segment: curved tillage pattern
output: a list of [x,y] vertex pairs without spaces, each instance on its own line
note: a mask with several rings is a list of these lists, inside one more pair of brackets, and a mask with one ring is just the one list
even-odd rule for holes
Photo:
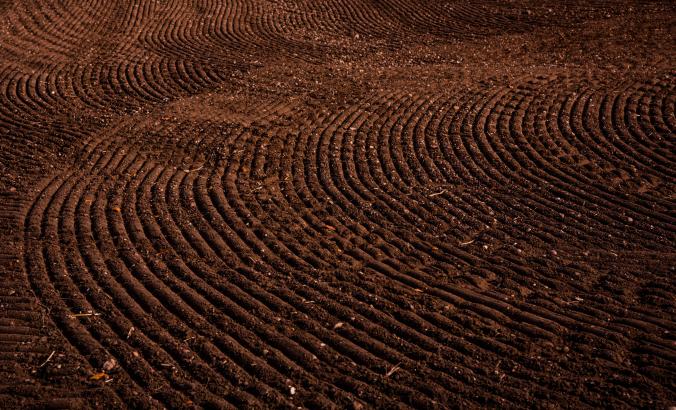
[[[314,63],[376,50],[373,44],[385,44],[389,47],[399,47],[422,35],[438,40],[484,37],[499,33],[517,33],[535,29],[542,24],[540,12],[531,16],[510,5],[495,4],[491,7],[450,3],[386,1],[373,3],[352,1],[302,2],[237,0],[223,3],[214,1],[186,2],[180,1],[154,2],[49,1],[29,2],[18,0],[8,4],[0,19],[3,39],[0,43],[0,114],[2,118],[3,152],[17,149],[9,141],[16,141],[16,134],[27,134],[26,141],[39,146],[43,143],[70,146],[82,125],[55,124],[45,138],[29,133],[36,124],[51,125],[57,112],[80,116],[83,112],[99,117],[95,122],[122,111],[129,113],[176,100],[183,96],[204,92],[224,83],[230,84],[246,73],[259,67],[271,50],[281,57]],[[26,158],[25,172],[39,175],[45,167]],[[565,6],[572,16],[581,7],[572,4]],[[594,5],[596,11],[605,10],[605,5]]]
[[[119,399],[174,406],[187,402],[224,406],[261,405],[267,400],[313,406],[344,406],[357,400],[376,405],[392,393],[413,407],[446,406],[462,398],[470,405],[521,404],[525,372],[537,372],[540,385],[528,387],[531,394],[555,397],[560,377],[572,381],[587,369],[567,369],[569,357],[594,351],[599,364],[627,369],[623,360],[637,360],[644,351],[659,352],[661,359],[644,372],[629,375],[653,385],[669,375],[675,352],[666,336],[676,325],[667,315],[648,314],[635,297],[618,291],[616,299],[595,299],[597,286],[616,287],[606,276],[618,257],[626,267],[636,255],[648,255],[673,244],[670,199],[673,158],[664,98],[673,98],[673,83],[666,81],[596,88],[578,78],[526,78],[517,87],[448,95],[420,95],[398,92],[378,94],[309,121],[299,129],[246,127],[216,122],[199,125],[174,121],[133,120],[143,126],[125,126],[92,139],[78,156],[80,168],[49,180],[26,217],[26,267],[37,295],[52,308],[52,317],[70,343],[96,368],[110,356],[120,362],[121,375],[110,384]],[[651,285],[670,273],[635,267],[637,275],[624,278],[652,295],[649,303],[668,304],[672,289],[657,290]],[[547,342],[528,345],[547,357],[547,368],[538,367],[522,344],[534,338]],[[91,320],[71,320],[73,312],[100,312]],[[554,345],[574,346],[565,355],[552,354]],[[567,262],[552,266],[552,248]],[[482,395],[466,395],[471,387],[484,386]],[[618,381],[616,389],[632,389],[631,381]],[[489,366],[495,373],[477,373],[476,368]],[[591,391],[579,402],[595,402]],[[502,367],[507,353],[511,372]],[[632,194],[615,189],[626,184]],[[490,388],[499,376],[500,389]]]
[[[40,379],[61,387],[79,381],[67,392],[0,384],[0,396],[35,398],[38,404],[76,407],[126,404],[136,408],[260,408],[268,406],[321,408],[404,407],[526,407],[538,400],[572,406],[646,407],[650,400],[674,397],[674,230],[674,144],[676,92],[673,70],[661,62],[647,74],[619,80],[600,70],[577,70],[434,88],[412,82],[401,87],[367,77],[355,56],[378,55],[378,69],[397,63],[382,57],[384,50],[402,50],[403,68],[415,60],[443,61],[443,55],[414,56],[419,38],[448,52],[464,39],[486,47],[493,36],[529,32],[551,24],[551,9],[535,1],[527,11],[506,2],[350,1],[23,1],[0,3],[0,232],[11,239],[12,253],[0,245],[2,270],[21,272],[0,285],[0,326],[0,373],[24,380]],[[583,7],[566,1],[559,25],[569,27],[613,12],[613,5],[603,0]],[[5,181],[23,180],[25,191],[9,190]],[[351,96],[350,80],[369,90]],[[113,359],[116,363],[103,378],[93,378]],[[33,366],[30,376],[19,363],[18,353]],[[58,356],[50,356],[49,341],[60,341]],[[332,75],[312,78],[323,69]]]

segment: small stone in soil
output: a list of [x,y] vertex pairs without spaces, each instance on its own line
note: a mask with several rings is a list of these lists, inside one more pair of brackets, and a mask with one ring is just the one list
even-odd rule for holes
[[114,359],[111,359],[104,362],[102,368],[104,372],[109,372],[114,369],[117,365],[116,360]]

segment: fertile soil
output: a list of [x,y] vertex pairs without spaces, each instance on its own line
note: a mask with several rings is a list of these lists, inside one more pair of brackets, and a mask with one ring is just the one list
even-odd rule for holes
[[222,1],[1,0],[0,11],[0,407],[269,408],[640,407],[658,409],[676,405],[676,3],[641,1],[230,0]]

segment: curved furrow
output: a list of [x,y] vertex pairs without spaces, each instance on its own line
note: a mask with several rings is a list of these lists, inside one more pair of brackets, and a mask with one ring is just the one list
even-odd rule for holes
[[[260,335],[262,336],[264,340],[275,340],[280,339],[276,336],[268,334],[267,335],[263,334],[265,335]],[[295,355],[297,355],[297,352],[292,352],[294,351],[290,352]],[[284,347],[284,345],[280,346],[283,347]]]
[[[483,175],[494,175],[490,178],[498,178],[494,181],[501,183],[505,183],[508,181],[514,182],[519,180],[513,180],[493,170],[492,166],[484,160],[483,160]],[[552,208],[561,210],[559,212],[566,210],[560,206],[561,204],[545,197],[535,197],[531,194],[530,196],[535,202],[534,204],[539,202],[546,207],[542,209],[550,209]],[[476,147],[478,148],[473,148],[474,145],[471,143],[467,145],[470,148],[468,152],[471,158],[482,158],[486,155],[476,150],[486,146],[483,144]],[[471,129],[473,133],[477,136],[477,140],[483,142],[488,140],[479,138],[485,134],[485,131],[481,131],[479,126],[475,121],[477,120],[471,120],[475,122]],[[553,227],[558,223],[558,214],[549,213],[553,218],[549,225]],[[526,140],[516,141],[516,146],[523,147],[529,147],[530,143]],[[518,127],[512,135],[517,136],[523,135],[524,130]],[[520,166],[519,169],[525,171],[527,176],[529,173],[525,170],[532,169],[526,166]],[[571,194],[565,190],[558,190],[558,193],[568,196]],[[535,182],[534,187],[544,188],[542,183]],[[553,236],[559,236],[558,229],[552,230]],[[549,183],[548,182],[545,186],[549,189],[556,187]],[[529,156],[516,157],[522,160],[527,160]],[[538,172],[540,168],[536,167],[531,168],[536,172]],[[578,195],[585,195],[581,191],[577,191]],[[525,118],[521,114],[516,118],[520,117]],[[490,139],[490,141],[499,141],[494,139]],[[482,112],[487,112],[485,107]],[[469,127],[467,121],[465,127]],[[548,169],[547,167],[543,167],[543,169]],[[570,213],[570,211],[565,211],[566,213]],[[476,154],[472,154],[472,152],[476,152]],[[504,171],[508,173],[512,171]],[[574,212],[571,216],[576,214]]]
[[[620,135],[620,140],[625,140],[628,146],[632,141],[633,151],[638,151],[640,155],[655,164],[659,164],[667,170],[673,170],[674,160],[673,150],[664,148],[659,144],[654,144],[658,139],[667,134],[652,127],[649,121],[656,117],[646,110],[642,100],[655,96],[656,92],[647,92],[640,87],[637,91],[626,97],[628,101],[619,99],[624,97],[623,93],[614,98],[612,111],[607,108],[606,112],[611,111],[612,118],[614,123],[609,126],[604,124],[603,128],[609,135],[617,131]],[[603,103],[610,104],[608,96]],[[666,175],[672,178],[674,173]]]
[[[547,167],[531,167],[531,169],[547,169]],[[520,130],[519,132],[518,129],[516,133],[511,133],[511,135],[519,135]],[[492,141],[497,141],[496,139],[492,139]]]
[[[591,150],[595,152],[603,163],[608,164],[606,167],[613,171],[613,158],[621,159],[623,164],[633,164],[637,169],[646,170],[646,165],[636,161],[634,157],[628,156],[621,151],[609,144],[601,132],[585,129],[585,125],[578,122],[580,120],[573,120],[563,129],[571,132],[568,138],[574,141],[578,145],[582,143],[587,146],[586,151]],[[582,105],[581,99],[577,99],[572,105],[572,109],[571,118],[576,119],[581,115],[580,111],[585,112],[586,109],[579,106]],[[664,219],[664,223],[671,223],[672,217],[668,216],[661,212],[657,213],[651,211],[643,207],[643,213],[647,216],[653,215],[660,219]],[[660,176],[661,172],[657,169],[651,168],[648,172],[647,179],[652,182],[655,177],[658,182],[665,176]],[[585,107],[589,105],[589,99],[585,99]],[[637,206],[630,202],[626,206]],[[597,147],[607,147],[606,150]],[[602,171],[608,172],[603,167]],[[606,186],[604,190],[609,190]]]
[[[142,221],[136,218],[126,230],[132,233],[132,241],[139,250],[137,254],[142,255],[148,268],[154,272],[158,272],[157,276],[163,283],[162,287],[176,296],[169,298],[165,296],[160,300],[171,300],[177,307],[171,307],[185,317],[190,314],[189,318],[183,319],[183,323],[190,323],[192,330],[188,333],[205,340],[213,340],[221,350],[227,347],[224,351],[235,362],[244,363],[244,367],[249,367],[249,371],[260,367],[260,363],[252,367],[247,363],[256,359],[250,352],[242,350],[236,342],[220,332],[209,324],[214,323],[223,328],[234,329],[231,319],[213,311],[204,310],[206,306],[217,305],[213,302],[207,302],[203,297],[206,288],[194,280],[189,278],[193,273],[187,270],[184,263],[169,259],[166,255],[171,248],[163,245],[164,239],[160,231],[160,226],[152,223],[153,218],[144,217]],[[138,189],[142,189],[142,198],[137,197],[136,206],[137,212],[147,211],[148,203],[153,202],[150,198],[152,185],[153,190],[162,190],[157,184],[157,178],[164,170],[158,170],[146,174]],[[164,257],[149,257],[156,252]],[[143,249],[154,248],[154,252],[143,251]],[[208,350],[214,350],[217,346],[212,346]],[[260,391],[266,387],[257,387]],[[145,236],[140,236],[142,230]]]
[[[673,151],[673,142],[668,139],[670,133],[659,110],[659,105],[654,100],[663,96],[673,94],[674,87],[668,90],[656,89],[643,90],[644,86],[640,86],[623,99],[619,95],[614,98],[612,111],[617,113],[623,119],[625,124],[630,124],[630,136],[640,145],[640,149],[648,155],[654,150],[661,162],[674,162],[669,157]],[[613,124],[613,128],[618,128],[618,124]]]
[[[628,163],[633,165],[640,169],[644,169],[660,177],[665,177],[671,172],[659,166],[653,167],[645,157],[640,154],[636,155],[629,149],[629,153],[623,151],[628,148],[621,141],[617,141],[602,130],[597,128],[594,123],[589,123],[591,117],[590,110],[597,106],[593,101],[594,93],[594,89],[589,89],[577,94],[571,108],[571,116],[570,127],[577,138],[584,139],[584,144],[598,153],[603,158],[611,163],[613,157],[620,158]],[[589,143],[594,141],[594,145]]]
[[[540,166],[536,167],[530,167],[530,169],[539,170],[543,169],[544,170],[552,168],[546,165],[548,164],[544,163]],[[520,130],[519,132],[517,129],[517,132],[513,132],[508,135],[519,135]],[[492,141],[498,141],[500,140],[492,139]],[[537,134],[542,135],[542,131]],[[653,241],[655,238],[656,237],[653,237]],[[639,234],[640,236],[640,233],[636,233]]]
[[[105,259],[91,250],[92,245],[84,244],[80,246],[88,249],[82,253],[87,259],[87,265],[91,273],[103,269],[101,273],[92,275],[99,281],[92,287],[106,290],[111,299],[116,301],[117,308],[106,307],[105,303],[96,310],[105,312],[112,317],[108,320],[115,325],[119,339],[128,339],[132,352],[127,352],[126,363],[123,358],[119,359],[122,366],[138,373],[146,373],[148,369],[140,370],[137,364],[129,361],[138,361],[139,356],[149,364],[157,374],[163,374],[174,390],[185,391],[195,402],[218,403],[223,404],[223,400],[217,397],[183,375],[181,367],[200,366],[192,361],[186,366],[185,355],[181,356],[176,352],[182,347],[174,341],[173,346],[167,342],[168,338],[161,326],[149,324],[149,320],[139,321],[135,316],[143,310],[136,302],[130,301],[128,294],[134,294],[121,289],[120,285],[112,282],[109,275],[116,271],[103,268],[106,264]],[[92,232],[92,224],[82,223],[81,236],[97,237]],[[219,397],[227,396],[222,386],[229,386],[222,379],[219,384],[220,388],[215,392]],[[197,381],[205,382],[198,377]],[[207,368],[203,363],[201,368]]]
[[[63,264],[58,254],[54,254],[54,245],[44,248],[34,241],[42,236],[55,234],[54,222],[46,222],[45,217],[55,221],[59,218],[52,216],[55,211],[52,205],[58,197],[63,197],[59,194],[68,188],[68,178],[63,177],[60,181],[56,179],[51,181],[40,195],[27,216],[26,223],[26,249],[33,251],[26,254],[26,265],[33,273],[31,283],[36,295],[40,295],[44,302],[49,303],[51,316],[71,345],[87,357],[97,357],[96,361],[91,361],[90,366],[95,368],[101,365],[109,356],[102,352],[103,347],[99,345],[83,324],[80,319],[73,319],[73,308],[85,308],[81,300],[79,306],[68,306],[65,302],[73,299],[60,293],[67,290],[67,269]],[[127,386],[117,392],[121,398],[141,404],[142,398],[134,398],[128,387],[135,384],[131,381],[124,382],[126,376],[120,375],[123,382],[121,386]],[[106,331],[101,329],[95,329],[94,334],[98,331]],[[75,296],[74,292],[66,294]]]
[[[213,221],[214,220],[213,216],[208,218],[210,219],[209,220]],[[373,396],[373,395],[370,397],[375,397],[377,396]],[[298,302],[301,304],[302,304],[302,302]],[[235,243],[234,246],[237,246]],[[238,247],[234,248],[237,249],[237,248]]]
[[[117,248],[123,260],[128,261],[137,260],[128,247],[121,247],[120,242],[129,242],[123,233],[122,222],[110,221],[110,205],[105,205],[109,201],[116,201],[116,195],[106,198],[111,194],[103,194],[98,196],[95,223],[95,235],[108,251]],[[123,286],[129,289],[127,293],[136,299],[148,311],[158,312],[165,310],[157,308],[163,305],[158,300],[153,298],[146,288],[148,286],[151,290],[158,291],[158,284],[152,280],[151,274],[139,264],[133,265],[132,269],[136,268],[135,272],[143,279],[143,285],[139,284],[133,273],[126,270],[125,266],[118,263],[112,264],[108,262],[109,267],[117,276],[123,279]],[[194,358],[187,354],[188,350],[179,345],[186,345],[182,338],[177,338],[176,334],[172,335],[173,340],[167,339],[168,335],[162,336],[163,331],[157,331],[166,328],[171,329],[175,332],[180,332],[182,337],[189,333],[175,322],[167,322],[166,316],[160,318],[161,326],[156,326],[154,330],[150,328],[155,336],[163,338],[165,347],[168,347],[179,360],[183,362],[183,366],[195,367],[193,363]],[[149,325],[146,318],[136,326],[141,329]],[[158,362],[157,366],[159,370],[167,364],[166,359],[164,364]],[[112,208],[123,210],[113,203]],[[111,238],[109,232],[116,233]],[[168,366],[170,370],[175,366]],[[250,398],[243,402],[250,402]],[[132,212],[126,208],[126,212]]]
[[[297,303],[303,305],[301,304],[305,302],[299,301],[298,301]],[[287,297],[288,299],[288,295],[284,295],[283,297]],[[302,300],[305,301],[305,299]],[[371,396],[374,397],[376,396]],[[212,219],[211,217],[210,219]]]
[[[418,320],[420,319],[418,319],[416,324],[420,326],[421,325],[424,327],[428,327],[431,325],[429,324],[422,324],[423,323]],[[268,226],[268,224],[265,225]],[[357,289],[353,290],[356,291],[356,290]],[[351,293],[353,292],[352,290]]]
[[[276,257],[272,258],[270,257],[275,254],[251,232],[244,229],[244,224],[241,222],[235,223],[232,227],[244,240],[250,244],[251,249],[255,249],[258,254],[262,255],[261,259],[255,258],[251,258],[257,268],[259,264],[268,264],[269,259],[271,264],[270,267],[275,270],[286,270],[289,268],[284,268],[284,262]],[[236,221],[240,220],[234,210],[241,208],[241,203],[238,207],[236,202],[232,202],[222,197],[221,191],[219,190],[213,193],[216,197],[214,200],[214,204],[224,221],[231,220]],[[229,189],[227,182],[225,185],[225,191],[233,193],[237,191],[237,185],[231,185]],[[232,161],[227,168],[231,169],[235,166]],[[212,220],[216,217],[212,214],[207,216]],[[228,202],[233,209],[224,207]],[[259,269],[263,269],[263,265],[261,265]],[[324,303],[330,302],[327,299]],[[230,174],[229,170],[226,174]],[[238,249],[238,253],[242,251]]]
[[[618,205],[615,197],[602,192],[598,193],[587,181],[579,179],[574,171],[570,171],[558,161],[559,149],[555,144],[556,138],[542,139],[534,144],[529,141],[535,141],[534,136],[551,135],[548,128],[541,124],[546,124],[545,113],[537,112],[539,104],[534,104],[526,98],[515,104],[517,112],[522,111],[523,115],[517,115],[516,121],[508,120],[502,135],[525,136],[514,141],[515,145],[526,148],[526,157],[521,161],[515,160],[515,166],[526,179],[533,181],[535,186],[547,184],[552,192],[571,202],[571,206],[557,199],[556,207],[546,204],[569,218],[565,227],[577,228],[575,232],[568,232],[576,237],[580,237],[580,229],[617,233],[616,222],[609,220],[606,215],[588,218],[582,222],[577,221],[580,212],[576,211],[584,201],[606,203],[610,208]],[[486,139],[495,142],[494,152],[501,153],[504,159],[511,151],[501,144],[499,139]],[[587,241],[592,243],[597,241],[587,233],[582,236]],[[626,222],[626,217],[613,215],[616,221]],[[587,189],[581,189],[573,188],[577,184]],[[616,203],[606,202],[600,197]],[[488,129],[486,133],[493,131]]]
[[375,408],[522,407],[566,403],[571,407],[668,407],[675,395],[674,299],[674,184],[676,101],[670,27],[676,8],[653,0],[619,5],[606,1],[416,1],[206,0],[128,1],[0,0],[0,279],[0,396],[7,407],[259,408]]
[[[569,107],[571,103],[569,96],[563,96],[558,104],[558,109],[554,106],[548,111],[552,113],[552,118],[556,113],[556,119],[547,120],[547,131],[556,135],[560,133],[561,137],[555,140],[556,144],[570,153],[564,155],[562,159],[572,166],[566,170],[568,174],[588,186],[593,187],[600,197],[616,201],[617,197],[613,190],[609,190],[606,184],[599,180],[597,172],[609,163],[609,158],[599,155],[595,155],[586,148],[582,147],[576,141],[572,130],[569,124],[560,119],[571,118],[566,112],[567,106]],[[644,209],[647,208],[648,201],[641,201],[644,205]]]
[[[133,317],[134,312],[140,312],[137,303],[130,300],[129,295],[138,295],[139,288],[134,289],[134,280],[119,263],[111,263],[110,254],[114,252],[112,242],[107,236],[106,210],[111,192],[115,191],[115,186],[118,182],[110,180],[95,189],[90,198],[83,200],[87,215],[91,218],[80,225],[81,235],[94,241],[95,245],[81,246],[87,259],[88,266],[92,272],[102,271],[95,275],[100,286],[113,296],[112,299],[119,302],[122,311]],[[159,372],[165,373],[165,377],[174,389],[199,390],[194,388],[185,389],[191,384],[180,374],[176,372],[177,364],[185,354],[185,350],[181,350],[176,344],[171,345],[166,342],[168,338],[164,330],[167,326],[153,326],[145,317],[143,321],[136,320],[130,323],[129,320],[117,330],[133,341]],[[102,150],[103,153],[111,152],[105,156],[118,158],[116,167],[103,172],[103,175],[120,170],[124,172],[140,168],[143,164],[136,161],[134,156],[127,155],[123,149]],[[147,336],[163,344],[165,349],[159,349],[147,346]],[[156,307],[158,303],[146,297],[141,304],[146,312],[150,311],[148,305]],[[140,331],[136,335],[132,336],[135,331]]]
[[[103,280],[102,284],[122,305],[122,310],[131,321],[132,326],[125,329],[130,338],[136,330],[140,336],[131,338],[135,343],[140,344],[139,349],[143,356],[151,358],[158,373],[164,373],[177,384],[174,388],[184,389],[192,394],[199,394],[201,388],[192,386],[181,374],[186,369],[190,369],[193,377],[212,388],[217,388],[218,396],[224,396],[238,405],[255,403],[252,398],[238,392],[232,387],[233,392],[223,391],[224,379],[218,384],[212,383],[219,378],[205,376],[212,368],[196,359],[186,347],[185,335],[190,333],[175,322],[168,321],[167,316],[159,318],[158,322],[154,323],[148,319],[167,309],[148,291],[156,290],[158,285],[150,279],[149,273],[137,270],[129,272],[120,263],[111,263],[109,257],[102,256],[110,253],[118,244],[112,243],[121,237],[116,236],[114,240],[107,238],[106,229],[112,229],[109,222],[100,221],[100,218],[108,219],[106,208],[111,208],[106,203],[110,194],[101,192],[96,198],[93,224],[86,228],[85,236],[94,238],[104,247],[99,250],[101,256],[89,252],[88,257],[92,259],[91,266],[101,266],[110,271],[117,280],[113,282],[111,276],[102,275]],[[130,162],[133,167],[127,171],[134,173],[138,172],[145,175],[144,168],[148,168],[145,161]],[[206,403],[218,403],[223,401],[209,394],[202,393],[192,400],[201,401],[206,396]],[[160,348],[145,345],[141,342],[147,339],[146,335],[151,338]],[[230,380],[239,379],[240,370],[229,373]],[[195,345],[210,352],[202,340],[198,340]],[[129,258],[133,258],[128,248],[118,250]],[[213,356],[208,355],[211,367],[216,361]],[[138,283],[137,275],[142,280],[143,284]],[[219,364],[217,367],[228,367]],[[169,334],[168,329],[174,334]]]
[[[428,286],[422,284],[425,282],[422,282],[418,279],[414,279],[415,276],[417,276],[421,274],[416,272],[413,278],[407,275],[402,276],[398,274],[396,276],[399,280],[403,280],[403,283],[407,284],[415,288],[424,288]],[[380,267],[384,268],[388,274],[392,274],[395,271],[391,268],[387,268],[381,262],[377,262],[379,263],[369,267],[378,269]],[[376,260],[383,259],[383,255],[381,252],[381,256],[376,258]],[[330,181],[327,176],[323,181]],[[337,200],[339,200],[340,196],[333,197]],[[348,208],[347,205],[343,205],[341,202],[341,205]],[[385,235],[391,236],[391,233]],[[412,271],[408,274],[413,273]],[[403,246],[405,248],[408,246]]]
[[[276,335],[265,329],[266,324],[258,322],[264,318],[268,324],[273,326],[278,325],[278,318],[275,312],[279,312],[281,299],[277,299],[271,304],[276,298],[266,294],[264,290],[259,288],[249,279],[231,268],[233,262],[225,260],[222,266],[217,267],[220,272],[229,271],[228,276],[232,279],[235,274],[239,280],[225,287],[217,281],[218,275],[214,269],[199,262],[201,257],[215,255],[217,249],[206,240],[202,233],[194,231],[193,224],[187,225],[183,224],[180,228],[183,232],[172,235],[176,244],[176,248],[181,250],[182,258],[192,271],[204,278],[206,289],[202,292],[218,300],[218,305],[230,312],[230,316],[236,319],[249,329],[257,333],[263,340],[267,340],[271,346],[264,355],[274,355],[279,350],[291,358],[303,359],[298,364],[305,362],[313,369],[313,356],[319,354],[321,350],[316,348],[319,343],[312,343],[299,335],[299,340],[305,340],[306,352],[301,354],[300,346],[295,347],[287,343],[279,343],[281,335]],[[167,219],[181,211],[186,212],[179,203],[179,208],[173,208],[172,212],[163,212]],[[245,309],[249,310],[253,309],[256,313],[255,318],[248,315]],[[174,196],[173,200],[166,200],[169,203],[178,201],[176,194],[165,193]],[[172,191],[175,192],[180,183],[176,182]],[[338,394],[339,399],[347,399]],[[192,247],[193,251],[186,251]],[[286,306],[283,310],[290,310]],[[261,299],[262,294],[266,296]]]
[[[614,189],[608,189],[607,184],[600,183],[593,175],[585,175],[578,171],[577,166],[570,170],[565,167],[566,177],[570,177],[573,182],[583,185],[600,198],[597,202],[604,203],[608,203],[610,207],[621,207],[636,213],[633,216],[643,214],[649,217],[647,218],[661,219],[667,207],[659,207],[662,209],[656,209],[657,202],[649,198],[643,199],[638,196],[637,200],[628,205],[620,204],[621,198]],[[597,163],[606,160],[602,158],[597,159],[585,157],[581,159],[583,166],[582,171],[585,171],[584,165],[588,165],[591,162]],[[616,216],[616,220],[624,222],[632,220],[631,215],[624,215],[628,212],[624,211],[621,216]],[[558,132],[550,125],[555,122],[552,120],[548,122],[551,132]],[[558,141],[563,141],[562,137],[555,140]],[[621,162],[615,161],[615,163],[621,166]],[[621,175],[626,179],[626,173]],[[540,132],[536,128],[535,132]],[[564,179],[560,176],[559,179]]]
[[[84,245],[85,253],[89,259],[89,263],[88,267],[90,272],[95,272],[98,270],[94,267],[101,266],[106,266],[106,261],[99,256],[92,256],[91,251],[92,245],[88,246]],[[129,166],[133,165],[133,161],[127,160],[128,156],[124,156],[124,150],[121,155],[119,152],[121,150],[116,150],[116,153],[107,155],[109,164],[112,160],[113,163],[117,162],[119,167],[120,161],[126,160]],[[118,328],[117,326],[119,337],[121,338],[122,334],[126,334],[127,330],[129,333],[127,339],[131,336],[131,333],[134,328],[124,324],[120,324],[113,317],[113,323],[118,324]],[[94,237],[91,231],[91,224],[85,222],[85,229],[84,233],[81,233],[76,236],[79,238],[83,238],[81,237],[90,238]],[[84,289],[95,289],[100,288],[96,284],[92,285],[87,285],[89,279],[88,275],[79,279],[85,284],[80,286]],[[68,195],[69,200],[69,205],[68,206],[72,208],[75,200],[81,201],[78,195],[73,195],[72,192]],[[109,274],[105,272],[102,274],[94,275],[97,279],[102,280],[99,278],[104,278],[102,283],[106,283],[106,281],[110,281],[110,276],[105,276]],[[164,366],[168,366],[166,358],[163,361],[161,357],[157,359],[161,360],[155,364],[159,370]],[[87,207],[91,207],[92,200],[90,196],[89,199],[85,199],[83,203],[90,205],[82,205],[82,201],[79,206]],[[107,301],[109,305],[108,299],[103,298],[103,305],[100,305],[102,303],[101,300],[98,300],[99,305],[96,305],[102,307],[106,306]],[[119,298],[120,296],[119,292],[116,292],[114,287],[110,294],[114,295]],[[127,351],[126,358],[127,362],[133,356],[131,352]],[[78,266],[76,261],[75,263],[68,264],[72,269]],[[73,218],[66,217],[61,220],[67,221],[71,221]],[[133,339],[136,340],[143,339],[143,336],[141,336],[137,339],[138,332]],[[215,398],[210,400],[212,403],[216,403],[220,400]],[[109,166],[101,164],[104,168],[101,170],[105,173],[105,167]],[[103,308],[105,312],[110,313],[110,309]],[[83,295],[88,293],[88,292],[82,290],[80,291]],[[176,403],[174,398],[171,398],[170,401]],[[103,340],[109,340],[112,338],[108,337]],[[91,193],[95,196],[98,194],[95,192]],[[123,362],[126,360],[120,358],[119,360]],[[97,161],[94,165],[95,166],[101,161]],[[87,193],[82,194],[87,198]],[[172,378],[176,379],[176,376],[172,375]],[[178,387],[178,385],[174,385],[174,388]],[[132,369],[136,366],[131,365]],[[97,201],[102,197],[100,195]],[[72,198],[78,198],[71,201]],[[80,190],[76,192],[82,193]],[[89,214],[89,212],[85,212],[85,214]],[[143,346],[139,349],[143,350]],[[135,358],[130,360],[135,361]],[[106,150],[102,151],[106,153]],[[138,355],[134,356],[138,358]],[[123,301],[124,297],[121,298]],[[84,286],[89,286],[85,288]],[[170,395],[166,397],[171,397]],[[117,161],[114,159],[117,158]],[[133,312],[133,308],[131,311]],[[93,310],[89,310],[90,312]],[[71,224],[72,227],[72,221]],[[106,287],[108,289],[110,288]],[[140,327],[142,329],[144,328]],[[158,355],[154,354],[156,356]]]
[[[662,99],[662,103],[660,106],[660,110],[662,114],[662,121],[666,126],[668,130],[669,134],[667,135],[673,135],[674,132],[676,132],[676,98],[673,94],[669,94]],[[671,75],[666,78],[671,79]]]
[[[487,98],[485,103],[472,109],[478,111],[475,118],[466,117],[462,120],[471,138],[464,143],[466,153],[481,170],[484,177],[476,176],[483,183],[492,187],[505,186],[514,191],[520,192],[530,190],[534,191],[539,190],[551,189],[552,185],[540,180],[533,181],[526,178],[530,168],[527,155],[517,156],[518,171],[513,171],[499,154],[505,150],[491,146],[491,142],[499,144],[500,140],[493,137],[492,130],[488,129],[491,124],[491,118],[500,118],[499,110],[495,115],[496,107],[502,107],[501,100],[506,97],[513,101],[513,97],[505,90],[501,90]],[[559,229],[558,225],[560,216],[562,211],[567,212],[565,207],[555,202],[544,193],[539,195],[531,194],[525,194],[523,202],[537,214],[540,224],[539,228],[544,230],[548,235],[546,242],[554,244],[563,240],[569,234]],[[520,116],[518,103],[515,107],[516,118]],[[522,131],[518,128],[514,130],[516,136]]]
[[[326,349],[322,348],[317,349],[317,345],[320,343],[316,343],[309,346],[308,347],[308,348],[312,347],[312,352],[317,355],[318,358],[319,356],[319,360],[325,360],[326,354]],[[274,310],[272,311],[279,311],[279,308],[280,309],[278,304],[275,304],[269,307]],[[259,316],[263,314],[264,313],[259,310],[258,309],[258,314]],[[260,294],[261,290],[259,290],[253,295]],[[299,305],[303,306],[304,303],[307,303],[307,300],[306,300]],[[304,338],[300,337],[300,334],[299,337],[299,341],[301,340],[305,340]],[[275,340],[275,338],[270,336],[270,340]],[[251,284],[247,284],[247,288],[251,287]],[[293,310],[298,309],[298,307],[294,307]],[[269,297],[265,298],[269,300]],[[274,320],[274,317],[270,318]],[[332,361],[328,361],[329,364]],[[285,295],[281,295],[282,297]],[[335,364],[331,364],[334,365],[335,367]],[[233,274],[235,274],[234,271]],[[304,343],[307,344],[307,342]],[[304,305],[307,306],[309,305]]]

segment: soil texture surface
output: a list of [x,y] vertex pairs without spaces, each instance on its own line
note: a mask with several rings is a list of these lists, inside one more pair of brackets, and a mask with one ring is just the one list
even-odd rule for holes
[[231,0],[0,0],[0,408],[525,408],[666,408],[676,405],[676,28],[676,3],[671,1]]

